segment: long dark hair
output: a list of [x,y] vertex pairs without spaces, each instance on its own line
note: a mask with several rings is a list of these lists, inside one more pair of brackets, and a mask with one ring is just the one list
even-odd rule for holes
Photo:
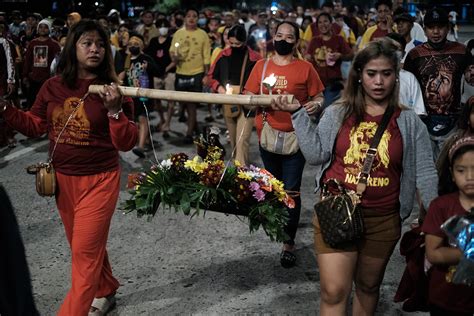
[[[381,39],[369,43],[363,50],[359,51],[354,58],[352,66],[349,73],[347,84],[343,92],[343,97],[336,103],[343,104],[346,108],[344,120],[355,114],[357,124],[362,121],[365,113],[365,93],[361,83],[363,68],[372,60],[381,57],[385,57],[389,59],[393,66],[395,72],[398,74],[400,66],[398,57],[396,53],[397,47],[388,39]],[[389,97],[389,107],[400,107],[399,102],[399,83],[397,79]]]
[[110,42],[109,37],[101,25],[96,21],[84,19],[80,21],[71,28],[68,34],[65,45],[60,57],[58,68],[60,71],[63,82],[70,88],[74,89],[78,74],[78,64],[76,52],[76,43],[83,34],[90,32],[97,31],[105,46],[105,53],[104,58],[100,65],[91,71],[97,76],[96,83],[109,83],[113,82],[118,83],[119,81],[115,71]]

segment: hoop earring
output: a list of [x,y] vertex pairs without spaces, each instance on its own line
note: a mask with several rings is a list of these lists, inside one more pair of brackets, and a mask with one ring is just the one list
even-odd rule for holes
[[362,83],[360,78],[359,80],[358,78],[358,84],[361,84]]

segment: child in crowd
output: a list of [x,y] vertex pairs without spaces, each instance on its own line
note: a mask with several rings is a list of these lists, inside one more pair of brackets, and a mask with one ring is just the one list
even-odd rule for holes
[[422,229],[425,234],[426,255],[429,262],[433,265],[428,272],[429,284],[428,302],[431,315],[474,315],[474,288],[459,284],[454,284],[447,281],[447,274],[450,266],[457,265],[463,256],[462,251],[449,245],[447,236],[440,227],[448,219],[453,216],[467,214],[474,206],[474,137],[471,135],[460,138],[450,147],[447,158],[449,162],[449,167],[452,177],[446,177],[440,178],[440,182],[449,182],[443,187],[452,187],[451,192],[437,198],[431,203]]

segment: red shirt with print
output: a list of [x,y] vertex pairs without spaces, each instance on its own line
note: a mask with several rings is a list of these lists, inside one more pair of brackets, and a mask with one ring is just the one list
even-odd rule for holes
[[321,36],[313,37],[307,49],[307,54],[311,55],[311,60],[319,75],[324,85],[327,86],[333,82],[342,80],[341,66],[342,60],[339,58],[331,67],[327,63],[327,55],[330,53],[340,53],[343,55],[347,55],[351,53],[351,49],[346,41],[339,35],[334,35],[328,40],[324,40]]
[[[277,81],[272,90],[272,94],[292,94],[301,104],[305,104],[311,98],[323,91],[324,87],[317,73],[312,64],[306,61],[298,59],[293,60],[290,64],[282,66],[275,64],[270,58],[265,72],[264,79],[272,74],[277,77]],[[289,132],[294,130],[291,119],[291,113],[284,111],[275,111],[266,107],[267,116],[267,120],[271,127],[280,131]],[[245,85],[245,90],[256,94],[260,94],[260,88],[265,60],[259,60],[254,67]],[[262,108],[258,108],[255,123],[259,138],[263,127]],[[269,94],[268,88],[263,87],[263,94]]]
[[[123,111],[117,120],[107,117],[108,110],[106,109],[100,96],[96,94],[89,94],[67,125],[59,140],[52,160],[56,170],[67,175],[89,175],[119,169],[119,157],[118,150],[125,151],[132,149],[137,139],[137,128],[133,120],[133,102],[129,97],[125,98],[122,105]],[[30,111],[25,113],[9,106],[3,114],[8,124],[25,135],[36,137],[47,132],[50,142],[50,154],[59,134],[65,125],[73,109],[79,105],[79,100],[83,97],[94,80],[77,79],[75,87],[71,89],[64,84],[59,75],[50,79],[43,84]]]
[[[474,288],[459,284],[454,284],[446,282],[446,276],[449,266],[435,265],[431,267],[428,275],[429,279],[429,291],[428,295],[429,303],[450,311],[462,313],[474,313]],[[425,234],[433,235],[442,238],[444,246],[449,246],[447,236],[441,228],[442,224],[451,217],[457,215],[465,215],[467,212],[460,203],[459,192],[453,193],[441,196],[432,201],[423,223],[422,230]]]
[[[361,205],[366,208],[386,210],[394,210],[399,208],[400,180],[402,169],[403,147],[401,134],[396,121],[400,114],[401,110],[397,108],[394,112],[377,148],[378,151],[373,163],[367,187],[362,196]],[[323,179],[324,182],[333,178],[344,184],[345,187],[352,190],[356,191],[357,176],[361,170],[365,159],[366,151],[369,147],[376,130],[382,119],[383,115],[373,116],[366,113],[362,122],[356,126],[356,120],[354,115],[348,118],[343,124],[336,140],[335,149],[335,157],[329,168],[325,172]]]

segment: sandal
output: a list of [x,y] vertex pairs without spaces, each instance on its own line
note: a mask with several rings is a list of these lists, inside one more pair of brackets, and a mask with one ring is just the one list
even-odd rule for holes
[[283,250],[280,255],[280,262],[282,267],[287,268],[291,268],[295,266],[296,262],[296,255],[292,252],[284,250]]
[[116,301],[115,294],[113,294],[106,297],[98,298],[94,298],[94,299],[91,305],[90,312],[89,310],[88,316],[98,316],[107,315],[116,305]]

